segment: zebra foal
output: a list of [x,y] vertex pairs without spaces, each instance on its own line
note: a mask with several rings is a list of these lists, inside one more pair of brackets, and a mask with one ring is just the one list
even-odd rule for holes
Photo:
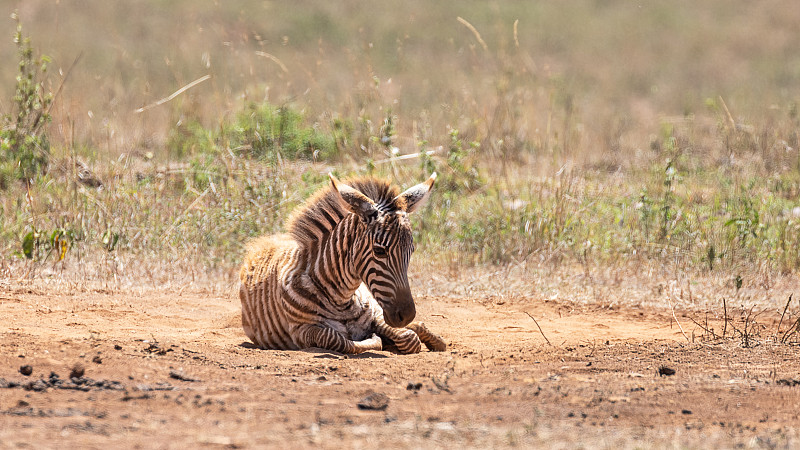
[[446,343],[421,323],[413,322],[416,312],[407,277],[409,260],[414,248],[408,215],[418,209],[428,197],[436,176],[435,172],[428,180],[401,192],[387,182],[373,178],[356,179],[345,184],[329,173],[331,185],[319,191],[295,211],[289,222],[286,234],[261,237],[250,243],[240,273],[240,295],[244,333],[261,348],[293,350],[316,347],[348,354],[383,349],[382,338],[394,344],[400,353],[418,353],[423,342],[431,351],[444,351]]

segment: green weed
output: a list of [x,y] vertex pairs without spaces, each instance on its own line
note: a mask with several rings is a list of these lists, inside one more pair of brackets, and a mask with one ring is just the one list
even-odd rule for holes
[[50,59],[45,55],[36,60],[29,38],[22,34],[22,25],[17,15],[13,13],[12,17],[16,22],[16,30],[13,40],[17,47],[18,67],[12,111],[0,118],[0,184],[0,190],[6,190],[12,179],[29,180],[47,170],[50,153],[50,144],[45,126],[50,120],[49,110],[54,96],[45,87],[45,76]]

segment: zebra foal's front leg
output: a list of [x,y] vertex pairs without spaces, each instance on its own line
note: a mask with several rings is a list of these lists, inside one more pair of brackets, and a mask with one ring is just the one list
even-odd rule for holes
[[419,353],[421,349],[421,341],[415,332],[409,329],[403,328],[394,328],[382,321],[376,322],[376,331],[378,335],[392,341],[397,348],[398,352],[404,354]]
[[428,330],[424,323],[420,322],[412,322],[406,327],[414,332],[430,351],[445,351],[447,347],[446,342],[439,336]]
[[297,330],[301,337],[306,347],[316,347],[341,353],[348,354],[357,354],[372,350],[382,350],[382,345],[380,337],[374,334],[370,338],[360,341],[354,341],[349,339],[336,330],[318,325],[317,324],[307,325]]
[[396,345],[399,352],[405,354],[420,352],[422,343],[431,351],[442,351],[446,350],[446,343],[441,337],[429,331],[423,323],[419,322],[414,322],[410,324],[405,328],[395,328],[390,326],[384,322],[380,322],[375,325],[379,336],[384,337],[392,341]]

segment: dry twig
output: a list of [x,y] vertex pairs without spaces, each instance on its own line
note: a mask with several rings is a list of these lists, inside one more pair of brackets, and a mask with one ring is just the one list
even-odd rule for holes
[[780,333],[780,328],[787,310],[790,303],[792,299],[793,294],[790,294],[787,302],[781,316],[776,332],[776,338]]
[[467,21],[461,17],[457,17],[458,21],[469,29],[474,35],[476,39],[481,45],[483,47],[484,51],[488,51],[488,47],[475,27]]
[[211,75],[206,75],[194,81],[179,89],[169,96],[161,99],[156,102],[146,106],[140,108],[134,111],[136,113],[141,113],[154,107],[158,106],[167,102],[173,99],[187,90],[211,78]]
[[677,318],[675,312],[673,305],[671,301],[667,300],[670,306],[672,313],[673,318],[677,324],[682,334],[687,341],[687,342],[691,343],[691,341],[684,331],[681,324],[680,323]]
[[529,316],[534,322],[545,340],[549,345],[553,346],[552,344],[543,332],[543,331],[538,322],[530,313],[526,312],[524,313]]

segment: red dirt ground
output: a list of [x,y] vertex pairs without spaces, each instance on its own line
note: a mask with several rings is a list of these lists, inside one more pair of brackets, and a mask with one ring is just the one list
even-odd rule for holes
[[[611,309],[557,301],[477,301],[454,297],[417,296],[418,318],[450,343],[447,352],[406,355],[377,352],[351,357],[320,351],[296,352],[259,350],[248,344],[240,326],[239,298],[191,291],[180,295],[90,292],[54,295],[21,287],[0,289],[0,448],[80,447],[177,448],[219,447],[240,448],[272,446],[313,447],[422,447],[431,448],[533,446],[554,448],[699,447],[792,447],[800,445],[797,429],[800,424],[800,369],[796,346],[761,339],[754,348],[743,348],[739,338],[690,343],[677,327],[670,311],[637,307]],[[386,395],[389,405],[383,410],[363,410],[357,405],[372,392]],[[26,364],[33,369],[29,376],[19,372]],[[662,368],[674,369],[674,375],[658,374]],[[678,317],[685,329],[690,320]]]

